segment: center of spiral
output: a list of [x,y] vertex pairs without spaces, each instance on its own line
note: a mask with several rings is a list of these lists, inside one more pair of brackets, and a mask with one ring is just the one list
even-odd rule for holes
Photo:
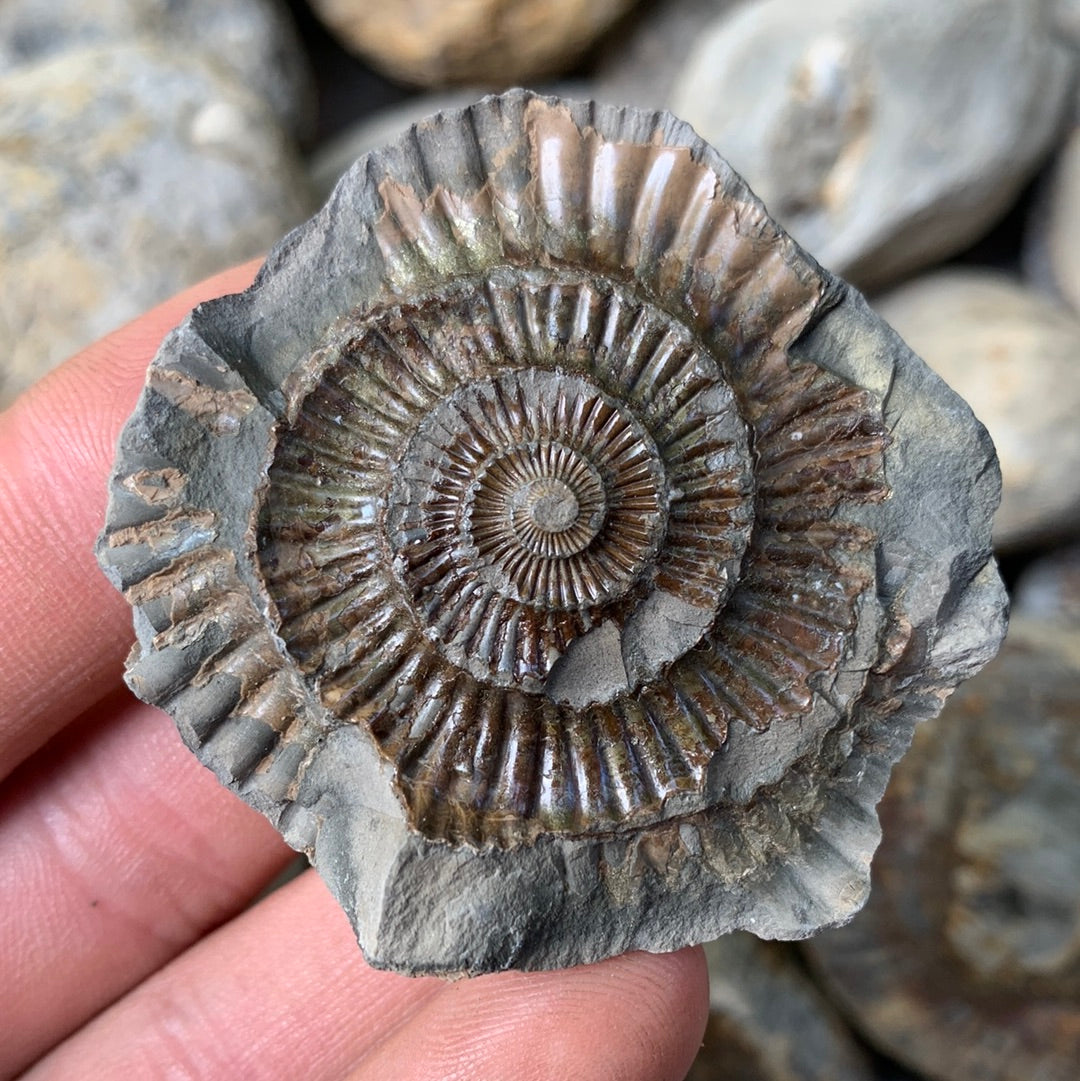
[[514,495],[513,502],[516,518],[522,510],[534,527],[544,533],[556,534],[565,532],[578,521],[580,506],[573,490],[569,485],[556,478],[537,478],[527,484]]
[[[480,553],[511,570],[527,591],[531,591],[532,565],[537,559],[562,561],[583,553],[594,541],[604,524],[608,503],[601,475],[582,452],[558,440],[546,439],[514,446],[491,461],[478,482],[468,513],[469,529]],[[523,563],[515,552],[527,554]]]

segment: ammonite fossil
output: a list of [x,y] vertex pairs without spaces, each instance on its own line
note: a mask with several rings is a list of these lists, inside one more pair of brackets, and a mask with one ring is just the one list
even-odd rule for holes
[[570,964],[634,947],[664,949],[742,926],[771,937],[799,937],[846,918],[861,904],[878,829],[873,807],[913,725],[997,648],[1003,601],[987,538],[999,484],[991,445],[969,410],[842,284],[795,247],[718,155],[671,115],[563,102],[515,92],[428,120],[350,170],[320,215],[280,243],[249,292],[203,305],[164,343],[122,442],[100,560],[138,611],[129,680],[138,695],[167,707],[199,757],[313,859],[349,912],[371,962],[420,972]]
[[874,889],[868,905],[848,927],[818,937],[811,953],[826,981],[870,1041],[933,1081],[1075,1081],[1080,1063],[1080,634],[1074,629],[1022,617],[1015,620],[1000,656],[950,702],[939,723],[918,732],[910,754],[898,767],[880,808],[886,836],[874,868]]

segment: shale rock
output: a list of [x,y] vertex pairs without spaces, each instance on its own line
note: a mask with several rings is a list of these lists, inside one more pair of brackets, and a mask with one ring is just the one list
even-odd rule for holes
[[1000,487],[991,443],[968,409],[851,290],[798,250],[721,158],[675,117],[515,92],[428,119],[348,172],[323,211],[280,243],[249,292],[201,305],[164,344],[121,442],[99,559],[138,611],[128,682],[141,697],[165,706],[201,759],[311,857],[348,913],[371,963],[418,973],[575,965],[632,949],[665,950],[744,927],[766,937],[801,937],[850,917],[863,902],[879,831],[874,807],[915,723],[936,713],[947,691],[993,655],[1003,630],[1004,593],[990,554],[990,522]]
[[958,251],[976,240],[1009,206],[1053,144],[1068,105],[1076,56],[1051,31],[1043,6],[1023,0],[831,0],[810,4],[800,0],[763,0],[718,21],[689,58],[673,97],[673,108],[728,157],[782,224],[824,264],[864,288],[879,287]]
[[0,334],[7,345],[0,379],[0,400],[7,401],[54,364],[128,319],[210,273],[256,255],[310,209],[298,161],[267,106],[212,67],[176,56],[153,43],[79,51],[8,73],[0,86]]
[[135,38],[152,38],[170,50],[214,60],[267,102],[284,125],[298,136],[307,132],[314,119],[314,91],[302,47],[285,4],[279,0],[92,0],[2,0],[0,27],[0,77],[14,68],[85,47],[117,45]]
[[813,984],[790,946],[763,942],[748,933],[738,932],[706,945],[710,977],[710,1017],[703,1046],[686,1081],[875,1081],[875,1070],[830,1001]]
[[428,87],[462,84],[499,88],[568,72],[581,56],[637,0],[454,0],[388,0],[374,4],[367,0],[312,0],[312,7],[344,44],[387,74],[408,83]]
[[925,276],[878,299],[874,307],[945,380],[967,399],[995,440],[1003,473],[1003,500],[995,525],[996,544],[1012,548],[1071,528],[1080,522],[1080,367],[1080,322],[1072,313],[1001,273],[976,269],[956,269]]
[[933,1081],[1074,1081],[1080,1056],[1080,636],[1052,625],[1016,620],[999,658],[953,697],[939,721],[921,728],[907,757],[899,764],[880,808],[885,840],[875,862],[873,892],[865,910],[846,928],[820,935],[808,948],[830,986],[869,1040]]

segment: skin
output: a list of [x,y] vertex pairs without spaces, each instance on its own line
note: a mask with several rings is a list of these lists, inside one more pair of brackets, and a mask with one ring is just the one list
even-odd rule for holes
[[342,912],[311,870],[253,905],[253,901],[293,857],[269,824],[225,789],[183,747],[168,717],[134,699],[120,682],[123,659],[132,641],[130,610],[97,569],[91,549],[103,522],[106,481],[120,427],[135,405],[147,366],[164,334],[198,301],[247,287],[258,264],[250,264],[201,283],[94,345],[45,378],[0,416],[0,791],[0,1077],[104,1079],[182,1079],[463,1079],[680,1081],[699,1046],[707,1015],[707,979],[700,949],[667,955],[633,954],[573,970],[532,974],[508,973],[450,982],[377,972],[365,965]]

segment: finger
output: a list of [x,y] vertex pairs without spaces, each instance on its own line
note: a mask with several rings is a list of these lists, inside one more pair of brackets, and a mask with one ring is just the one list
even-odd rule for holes
[[436,980],[414,980],[373,970],[364,964],[344,914],[314,873],[309,871],[186,952],[60,1046],[23,1079],[80,1077],[80,1081],[113,1081],[118,1077],[136,1077],[143,1081],[184,1078],[213,1079],[339,1079],[392,1016],[406,1017],[417,1004],[441,989]]
[[624,1081],[683,1081],[699,1048],[707,1019],[707,982],[701,950],[692,949],[669,955],[631,954],[601,964],[560,972],[532,974],[513,973],[451,984],[362,1059],[348,1081],[383,1081],[390,1078],[412,1081],[514,1078],[518,1081],[539,1081],[583,1077]]
[[113,685],[132,637],[130,615],[125,603],[104,578],[93,557],[93,542],[103,525],[107,480],[121,426],[136,404],[148,364],[163,337],[198,301],[247,287],[258,264],[251,263],[207,280],[173,299],[79,354],[33,387],[0,416],[0,594],[3,598],[4,632],[0,637],[0,778]]
[[[364,965],[344,916],[315,875],[309,872],[197,945],[68,1040],[25,1077],[30,1081],[78,1076],[86,1081],[131,1076],[150,1081],[167,1078],[332,1081],[348,1076],[379,1079],[518,1078],[618,1077],[623,1081],[675,1079],[685,1073],[704,1028],[707,992],[700,950],[665,956],[638,954],[563,973],[506,974],[455,984],[377,972]],[[432,1024],[449,1026],[455,1033],[432,1032]],[[430,1053],[429,1040],[443,1052]]]
[[293,856],[266,820],[227,791],[186,751],[167,716],[119,692],[63,732],[46,751],[23,764],[8,780],[0,797],[0,938],[4,978],[0,985],[0,1077],[11,1075],[242,907]]

